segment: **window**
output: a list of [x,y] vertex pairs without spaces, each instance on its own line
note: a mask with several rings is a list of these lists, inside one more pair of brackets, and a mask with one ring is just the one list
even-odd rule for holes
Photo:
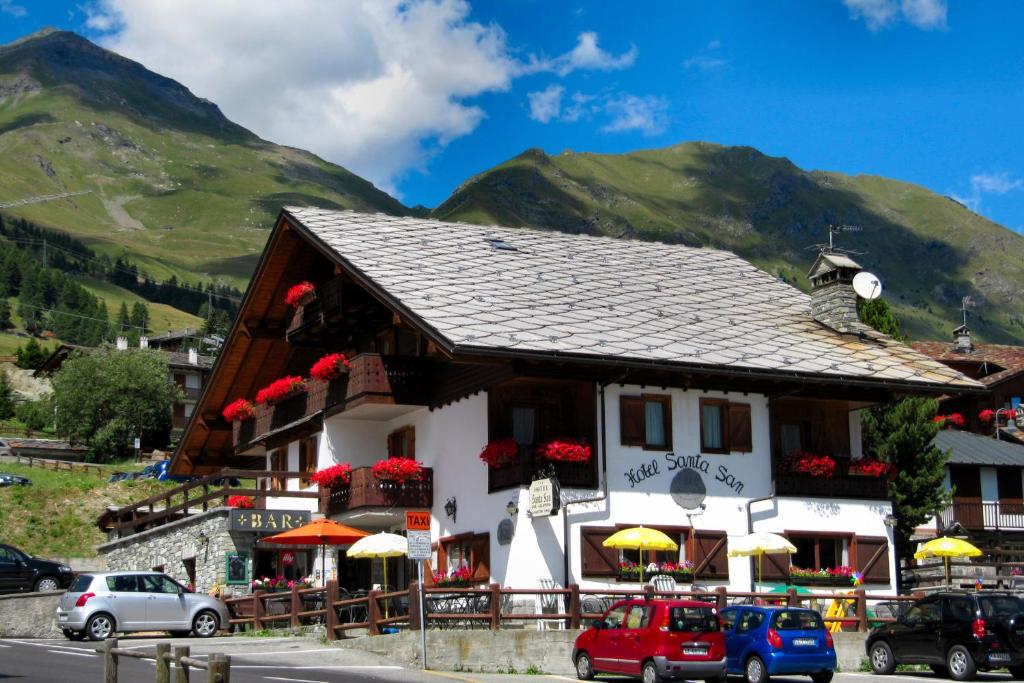
[[0,563],[5,564],[13,564],[21,559],[14,550],[9,548],[0,546]]
[[445,538],[438,539],[438,567],[446,573],[467,566],[471,572],[471,581],[478,583],[483,583],[490,580],[490,564],[489,533],[467,533]]
[[626,611],[628,607],[626,604],[622,606],[619,606],[609,611],[604,620],[606,629],[615,629],[622,628],[623,624],[624,624]]
[[791,555],[791,566],[803,569],[818,570],[850,565],[850,558],[849,554],[850,542],[850,536],[823,536],[795,535],[787,534],[787,538],[797,548],[797,552]]
[[724,630],[730,630],[734,628],[736,621],[738,610],[734,609],[726,609],[721,612],[721,616],[722,626]]
[[[299,471],[303,473],[311,475],[316,472],[318,453],[318,441],[316,436],[303,439],[299,442]],[[306,488],[312,485],[309,479],[300,479],[300,488]]]
[[781,455],[786,456],[799,451],[805,452],[810,450],[810,423],[804,420],[781,420],[778,425],[781,450]]
[[701,399],[699,403],[700,417],[701,451],[711,453],[752,452],[752,443],[751,409],[749,404],[731,403],[722,399]]
[[747,611],[742,616],[737,627],[737,632],[745,632],[757,629],[763,621],[764,617],[763,613],[756,611]]
[[[689,607],[677,606],[669,608],[669,630],[675,632],[694,632],[719,631],[719,622],[715,616],[714,609],[710,607]],[[723,613],[723,624],[725,618]]]
[[643,629],[648,627],[653,610],[652,606],[639,605],[635,605],[630,608],[626,621],[626,629]]
[[[727,579],[729,575],[729,564],[727,556],[727,536],[724,531],[704,530],[693,530],[687,527],[669,527],[644,524],[665,533],[675,540],[680,547],[678,551],[665,552],[645,551],[643,557],[645,566],[653,562],[692,562],[693,571],[696,578],[709,579]],[[621,528],[638,526],[638,523],[625,523],[615,527],[585,526],[581,528],[580,533],[582,575],[587,577],[616,578],[620,577],[619,566],[620,561],[639,562],[639,551],[622,551],[602,546],[605,540]]]
[[[272,451],[269,456],[270,468],[274,472],[288,471],[288,456],[286,447]],[[270,478],[270,491],[279,491],[284,490],[284,480],[280,478]]]
[[141,592],[154,593],[176,594],[181,591],[181,587],[175,582],[168,577],[160,575],[143,575],[139,577],[141,584]]
[[108,576],[106,579],[108,590],[115,592],[139,592],[137,579],[136,575],[116,575],[114,576]]
[[975,616],[973,607],[969,598],[965,597],[948,597],[943,599],[946,613],[946,617],[949,621],[960,622],[970,622],[974,620]]
[[[653,563],[671,562],[681,564],[687,560],[686,549],[687,545],[688,529],[680,527],[655,527],[651,525],[644,525],[663,532],[678,544],[678,549],[674,551],[643,551],[643,560],[645,567]],[[636,564],[640,562],[640,554],[638,550],[621,549],[620,554],[620,561],[627,561]]]
[[778,630],[824,630],[823,622],[817,612],[806,610],[781,610],[775,614],[774,619],[775,628]]
[[185,376],[185,388],[197,389],[201,388],[201,379],[199,375],[193,374],[189,374]]
[[919,625],[930,624],[934,624],[940,622],[940,605],[939,598],[935,598],[927,599],[911,607],[906,614],[906,620],[911,624]]
[[638,446],[651,450],[668,450],[672,449],[671,418],[671,397],[667,395],[620,396],[620,429],[621,445]]
[[413,426],[405,426],[389,434],[388,439],[388,453],[389,457],[394,457],[415,458],[415,430]]
[[194,410],[195,404],[191,403],[186,403],[183,407],[183,413],[184,417],[191,417]]

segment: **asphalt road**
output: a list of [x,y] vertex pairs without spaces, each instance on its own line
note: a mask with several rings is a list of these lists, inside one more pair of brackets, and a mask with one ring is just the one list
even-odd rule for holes
[[[467,672],[436,672],[405,669],[392,663],[387,659],[356,651],[324,646],[312,640],[301,641],[282,639],[270,640],[227,638],[202,641],[171,640],[172,645],[189,644],[195,657],[202,658],[204,652],[229,652],[232,658],[231,675],[233,683],[335,683],[350,682],[409,683],[456,681],[467,683],[537,683],[541,681],[575,681],[575,677],[555,675],[480,674]],[[65,640],[0,640],[0,683],[101,683],[103,679],[103,659],[94,653],[95,644],[70,642]],[[931,674],[906,674],[883,677],[862,673],[839,673],[833,683],[866,683],[870,681],[889,683],[924,683],[943,680]],[[154,664],[149,661],[122,657],[119,669],[119,683],[148,683],[154,680]],[[155,644],[167,638],[134,638],[121,641],[119,646],[151,652]],[[1010,681],[1008,674],[979,674],[978,682]],[[810,679],[803,677],[774,677],[773,683],[807,683]],[[195,683],[205,683],[205,672],[192,669],[189,680]],[[625,682],[630,678],[601,676],[598,680]],[[741,678],[731,678],[729,683],[741,683]]]

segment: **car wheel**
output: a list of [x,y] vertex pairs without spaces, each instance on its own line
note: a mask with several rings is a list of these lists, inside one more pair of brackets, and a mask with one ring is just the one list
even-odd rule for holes
[[824,671],[811,674],[811,678],[814,683],[829,683],[833,680],[834,672],[832,671]]
[[956,645],[950,649],[947,655],[947,666],[949,671],[949,675],[953,680],[962,681],[973,679],[976,673],[976,666],[968,650],[963,645]]
[[576,674],[579,680],[592,680],[594,677],[594,673],[591,660],[589,656],[586,652],[582,652],[577,655],[575,663]]
[[215,635],[219,626],[217,614],[209,610],[204,610],[194,617],[192,631],[198,637],[203,638],[207,638]]
[[890,647],[884,641],[880,641],[873,644],[869,652],[869,657],[872,670],[876,675],[887,675],[892,673],[895,669],[896,663]]
[[752,656],[747,662],[744,670],[745,680],[749,683],[766,683],[769,679],[764,663],[758,656]]
[[929,665],[929,667],[933,673],[940,677],[948,677],[949,673],[948,669],[943,665]]
[[103,640],[114,635],[115,631],[114,621],[112,617],[105,613],[98,613],[90,617],[86,625],[85,632],[89,640],[98,641]]
[[1024,666],[1009,666],[1009,672],[1011,676],[1014,680],[1024,680]]
[[642,668],[642,676],[641,676],[643,683],[659,683],[662,679],[658,672],[656,664],[652,661],[646,661]]
[[42,577],[37,580],[34,585],[34,592],[50,592],[60,590],[59,582],[54,577]]

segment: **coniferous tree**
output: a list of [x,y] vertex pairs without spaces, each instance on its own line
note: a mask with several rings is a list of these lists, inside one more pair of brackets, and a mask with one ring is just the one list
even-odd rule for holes
[[122,301],[115,324],[118,332],[122,334],[127,331],[131,324],[131,320],[128,308],[126,302]]
[[5,298],[0,298],[0,329],[8,329],[14,326],[11,318],[11,309],[9,301]]
[[148,308],[143,302],[136,302],[133,306],[130,318],[131,325],[135,327],[137,332],[141,334],[149,328],[149,317]]

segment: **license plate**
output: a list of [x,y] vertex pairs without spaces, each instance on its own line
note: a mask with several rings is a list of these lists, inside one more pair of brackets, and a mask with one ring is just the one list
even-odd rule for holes
[[691,647],[683,648],[683,654],[690,656],[706,656],[708,652],[708,648]]
[[1002,662],[1011,660],[1011,655],[1008,653],[991,653],[988,655],[989,661],[995,661]]
[[58,621],[67,621],[68,619],[68,615],[62,614],[60,615],[58,615]]
[[795,638],[792,643],[796,646],[814,646],[817,644],[817,640],[814,638]]

